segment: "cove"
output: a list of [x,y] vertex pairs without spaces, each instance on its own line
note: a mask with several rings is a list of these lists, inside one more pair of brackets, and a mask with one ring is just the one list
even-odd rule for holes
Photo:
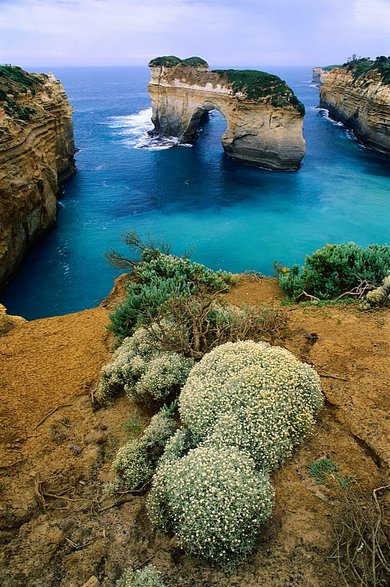
[[148,68],[84,68],[54,69],[55,75],[62,80],[74,110],[75,140],[80,151],[77,156],[77,173],[65,186],[59,205],[57,226],[29,253],[16,277],[0,295],[9,312],[29,319],[66,313],[94,306],[109,292],[117,272],[106,264],[103,253],[110,248],[125,250],[120,243],[121,234],[135,228],[144,239],[148,235],[172,244],[173,252],[180,254],[192,250],[192,258],[213,268],[241,272],[251,269],[268,275],[272,274],[274,260],[286,265],[303,262],[305,255],[329,242],[389,243],[390,167],[388,158],[375,154],[360,146],[345,128],[328,120],[325,111],[318,110],[318,90],[311,82],[311,68],[262,68],[286,80],[306,107],[304,129],[307,151],[301,169],[292,173],[269,171],[244,166],[229,159],[223,152],[220,140],[227,123],[214,109],[194,145],[171,148],[170,141],[160,143],[149,139],[146,132],[152,128],[150,104],[147,88],[149,73]]

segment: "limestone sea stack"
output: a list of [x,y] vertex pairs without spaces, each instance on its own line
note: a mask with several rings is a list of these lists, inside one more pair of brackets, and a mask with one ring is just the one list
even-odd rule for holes
[[60,184],[73,173],[75,148],[72,121],[72,110],[61,83],[50,74],[30,74],[18,67],[8,66],[0,66],[0,287],[6,283],[9,278],[15,271],[24,255],[31,245],[51,227],[56,219],[56,204]]
[[348,127],[352,129],[360,142],[369,148],[386,155],[390,155],[390,57],[380,57],[375,60],[365,59],[355,59],[328,72],[320,87],[320,106],[329,110],[330,116],[334,119],[342,122]]
[[222,144],[225,151],[230,157],[244,163],[276,170],[297,170],[305,153],[305,143],[302,132],[304,112],[304,107],[284,81],[275,75],[255,70],[210,70],[206,61],[198,57],[194,57],[182,60],[174,56],[165,56],[153,59],[149,64],[151,72],[151,80],[148,87],[152,102],[154,130],[152,135],[162,137],[177,137],[180,143],[192,142],[196,138],[198,129],[205,114],[214,109],[218,110],[224,117],[227,123],[227,128],[222,138]]

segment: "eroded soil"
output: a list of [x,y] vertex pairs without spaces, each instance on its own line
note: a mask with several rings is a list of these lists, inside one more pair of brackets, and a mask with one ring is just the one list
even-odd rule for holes
[[[70,315],[28,322],[8,320],[2,329],[0,320],[1,459],[0,474],[0,529],[1,533],[0,584],[6,587],[82,587],[92,576],[96,577],[95,585],[113,586],[125,566],[140,567],[150,561],[159,569],[169,587],[241,587],[270,586],[335,587],[345,585],[330,554],[333,542],[333,527],[338,521],[346,490],[334,475],[320,485],[309,475],[308,466],[321,457],[330,459],[339,466],[338,474],[367,493],[389,483],[390,445],[389,383],[390,379],[390,311],[362,312],[356,305],[333,308],[310,306],[280,306],[281,296],[275,281],[246,276],[227,296],[235,304],[263,304],[279,308],[288,315],[288,333],[281,343],[298,357],[314,365],[321,377],[327,402],[313,434],[286,465],[273,476],[276,492],[274,515],[265,528],[254,554],[230,577],[201,560],[188,557],[170,537],[155,534],[145,513],[145,494],[124,495],[108,499],[102,496],[103,483],[111,478],[111,462],[116,450],[129,436],[137,409],[124,396],[109,408],[92,411],[91,397],[102,366],[110,357],[110,337],[107,328],[109,307],[104,306]],[[147,423],[150,414],[137,410],[142,423]]]

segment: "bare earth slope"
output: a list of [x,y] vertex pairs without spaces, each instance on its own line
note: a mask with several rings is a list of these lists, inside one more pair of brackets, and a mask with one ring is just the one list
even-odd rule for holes
[[[388,388],[390,377],[390,310],[365,314],[355,307],[324,308],[302,307],[282,307],[289,319],[289,334],[281,343],[303,360],[313,363],[321,376],[327,402],[312,436],[275,476],[276,504],[274,514],[252,556],[232,576],[226,576],[203,561],[186,556],[172,538],[155,535],[146,516],[144,495],[122,495],[119,502],[102,498],[102,485],[110,476],[110,464],[116,448],[125,442],[126,434],[123,425],[135,412],[135,407],[122,397],[110,408],[92,411],[90,398],[101,367],[109,358],[109,337],[106,329],[108,310],[102,307],[70,315],[28,322],[19,321],[0,330],[0,374],[2,435],[0,439],[0,527],[1,533],[0,584],[9,587],[80,587],[92,576],[97,577],[95,585],[113,586],[124,566],[141,566],[150,561],[160,570],[168,587],[244,587],[267,586],[338,587],[344,584],[329,553],[332,543],[332,526],[337,521],[345,492],[332,477],[323,485],[318,484],[308,475],[308,465],[317,459],[328,458],[339,465],[339,472],[345,477],[349,475],[367,492],[388,482],[390,424]],[[229,300],[240,305],[257,303],[280,307],[280,293],[275,281],[245,277],[229,294]],[[146,423],[150,414],[139,412],[142,422]]]

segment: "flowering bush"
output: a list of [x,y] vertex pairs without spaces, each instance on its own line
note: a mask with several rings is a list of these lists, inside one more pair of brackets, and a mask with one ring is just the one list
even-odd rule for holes
[[175,422],[171,414],[167,410],[162,410],[152,418],[148,426],[141,437],[136,439],[131,439],[126,445],[119,449],[113,463],[113,468],[116,473],[116,477],[113,483],[109,484],[106,489],[108,494],[120,490],[135,490],[146,483],[151,477],[153,473],[158,459],[161,455],[167,442],[175,432],[176,428]]
[[188,552],[207,557],[228,569],[234,565],[252,549],[255,543],[261,523],[271,514],[273,495],[272,486],[266,473],[256,471],[255,464],[249,455],[235,448],[214,448],[198,447],[180,459],[166,459],[160,463],[154,478],[153,487],[148,498],[148,512],[154,524],[161,528],[170,528],[174,530],[180,543]]
[[[128,396],[136,400],[145,400],[152,399],[163,402],[172,392],[179,390],[180,386],[184,383],[194,361],[174,352],[156,350],[155,332],[161,326],[153,325],[147,329],[142,327],[136,330],[132,337],[126,338],[114,354],[110,363],[103,367],[95,397],[98,403],[104,404],[110,401],[120,391],[124,389]],[[165,324],[165,333],[170,331]]]
[[312,367],[299,361],[287,350],[262,342],[244,341],[221,345],[212,351],[193,367],[180,395],[179,410],[182,422],[194,436],[198,443],[217,448],[226,446],[235,447],[248,452],[259,467],[268,470],[276,469],[292,452],[293,448],[301,442],[312,428],[315,416],[323,405],[323,396],[318,376]]
[[179,392],[179,388],[184,384],[193,365],[193,360],[185,357],[181,354],[169,352],[158,352],[154,357],[146,366],[146,369],[134,386],[125,385],[125,388],[128,394],[137,400],[147,399],[150,397],[158,401],[164,401],[174,391]]
[[129,569],[125,570],[122,576],[116,583],[116,587],[166,587],[161,578],[160,574],[153,565],[149,565],[141,569],[137,570]]

